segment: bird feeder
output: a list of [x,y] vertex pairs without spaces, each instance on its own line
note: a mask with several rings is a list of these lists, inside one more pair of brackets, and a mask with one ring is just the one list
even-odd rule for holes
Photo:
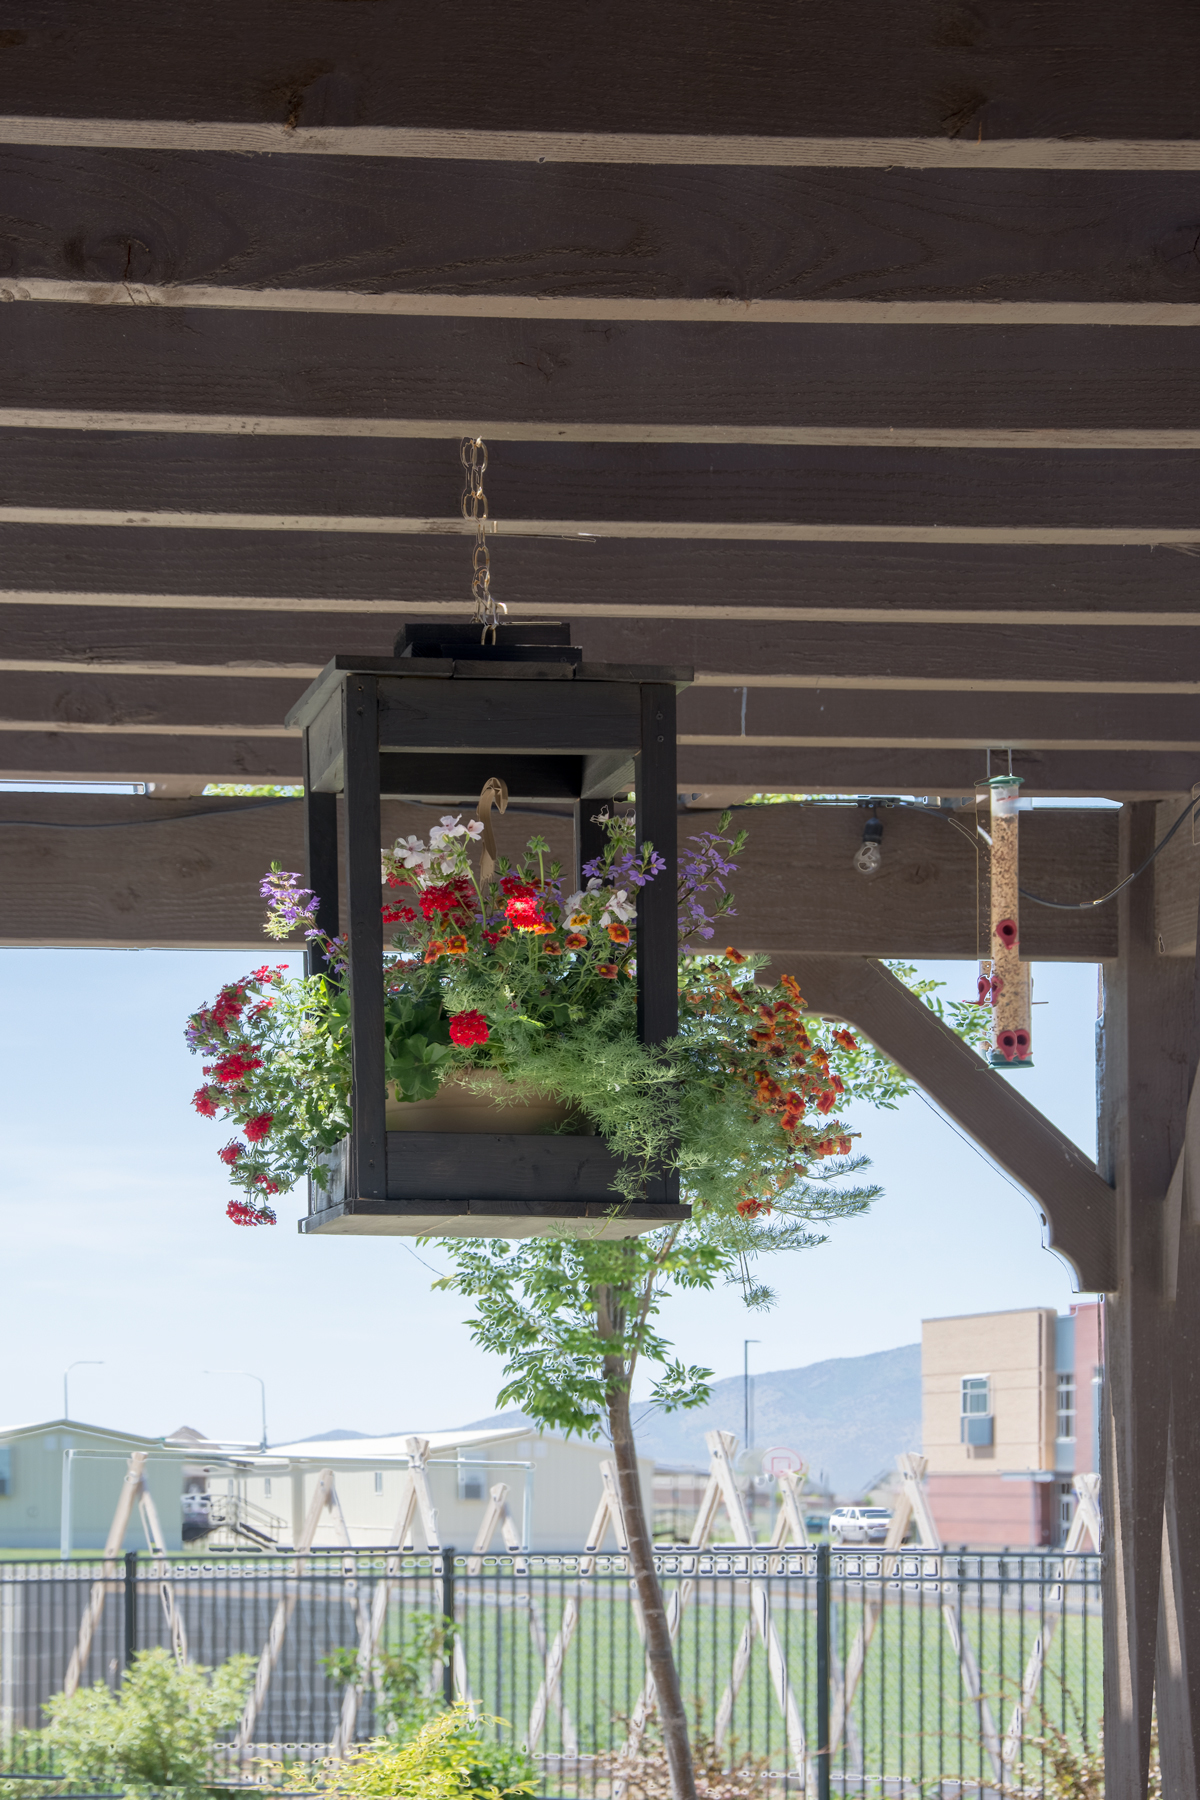
[[486,781],[505,781],[510,799],[572,806],[578,869],[604,849],[603,804],[636,788],[636,840],[653,842],[667,865],[637,896],[638,1036],[646,1044],[661,1043],[677,1032],[676,692],[691,681],[690,669],[588,663],[570,641],[570,626],[499,624],[485,646],[478,625],[416,624],[402,630],[392,658],[335,656],[292,709],[286,722],[303,733],[308,886],[320,897],[318,926],[331,937],[339,934],[339,876],[347,896],[353,1129],[329,1157],[325,1185],[311,1184],[304,1234],[543,1236],[576,1223],[591,1235],[626,1237],[688,1218],[673,1169],[652,1170],[637,1201],[627,1202],[613,1185],[620,1164],[602,1137],[386,1129],[380,854],[382,797],[473,807]]
[[994,1032],[990,1063],[1001,1068],[1032,1067],[1030,967],[1019,955],[1019,880],[1018,861],[1019,777],[997,777],[989,783],[991,824],[991,945],[990,996],[994,1011]]

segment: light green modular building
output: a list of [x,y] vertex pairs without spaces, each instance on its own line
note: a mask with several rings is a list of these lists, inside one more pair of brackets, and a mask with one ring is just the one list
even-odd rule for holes
[[[0,1548],[12,1552],[99,1551],[104,1547],[132,1452],[146,1452],[145,1481],[156,1507],[168,1550],[181,1551],[184,1454],[179,1445],[62,1419],[0,1429]],[[121,1548],[145,1550],[148,1544],[135,1506]]]

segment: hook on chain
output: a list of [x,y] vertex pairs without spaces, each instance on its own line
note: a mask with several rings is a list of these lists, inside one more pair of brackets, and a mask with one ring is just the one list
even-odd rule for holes
[[487,446],[481,438],[463,438],[460,444],[460,457],[466,476],[461,502],[461,517],[476,525],[476,540],[473,556],[472,594],[474,607],[471,623],[481,625],[481,643],[495,643],[497,626],[508,608],[496,601],[490,590],[490,556],[486,541],[488,505],[483,482],[488,463]]

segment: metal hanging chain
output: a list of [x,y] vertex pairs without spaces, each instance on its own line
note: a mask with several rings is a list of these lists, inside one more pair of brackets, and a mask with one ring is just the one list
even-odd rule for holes
[[460,444],[460,457],[466,477],[461,503],[462,518],[476,525],[476,542],[473,555],[472,593],[474,608],[471,623],[481,625],[481,642],[487,642],[489,633],[493,646],[496,641],[496,629],[507,608],[495,600],[490,589],[490,557],[486,541],[488,505],[483,483],[488,461],[486,444],[479,438],[463,438]]

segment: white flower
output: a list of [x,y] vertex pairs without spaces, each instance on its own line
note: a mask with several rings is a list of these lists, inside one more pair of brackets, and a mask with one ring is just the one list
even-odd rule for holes
[[482,822],[476,819],[469,822],[465,829],[467,835],[471,840],[475,841],[481,838],[484,832],[484,826]]
[[576,891],[563,902],[563,910],[565,914],[569,914],[577,910],[583,900],[598,891],[603,885],[599,878],[594,877],[589,880],[586,889]]
[[615,894],[610,898],[600,919],[600,924],[606,926],[615,921],[628,922],[636,916],[636,902],[630,901],[626,890],[617,890]]

